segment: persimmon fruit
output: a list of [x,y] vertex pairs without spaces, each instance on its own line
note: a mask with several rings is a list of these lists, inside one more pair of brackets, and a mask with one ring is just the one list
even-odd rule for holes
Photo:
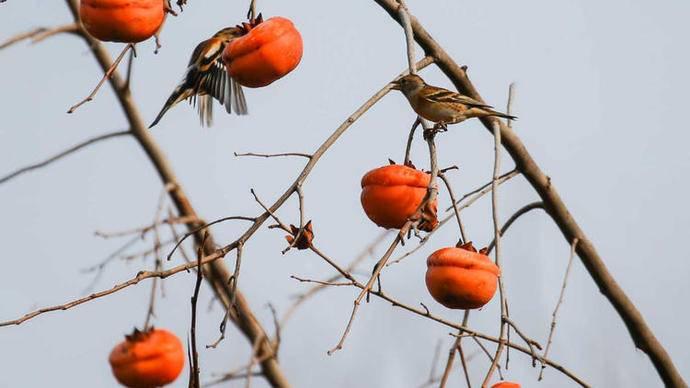
[[429,292],[436,301],[451,309],[475,309],[483,306],[490,301],[496,292],[498,275],[500,275],[500,270],[483,251],[478,252],[469,243],[459,247],[449,247],[440,249],[431,254],[427,260],[426,284]]
[[178,377],[184,366],[185,354],[181,341],[172,333],[163,329],[153,329],[142,331],[135,329],[131,335],[127,335],[125,340],[116,346],[110,354],[109,359],[113,374],[120,383],[127,387],[134,388],[151,388],[163,386],[172,382]]
[[140,42],[150,38],[160,29],[165,17],[165,0],[81,0],[80,9],[80,17],[82,23],[89,34],[102,41],[133,43]]
[[254,88],[266,86],[285,76],[297,67],[301,60],[303,52],[303,44],[301,35],[289,19],[282,17],[273,17],[264,21],[260,18],[252,23],[243,25],[248,30],[245,35],[231,41],[224,50],[222,58],[230,77],[243,86]]
[[511,382],[503,381],[493,385],[491,388],[521,388],[520,384]]
[[[386,228],[398,229],[402,228],[408,219],[413,216],[424,199],[431,179],[430,174],[405,165],[392,164],[387,166],[380,167],[370,171],[364,175],[361,181],[362,190],[360,200],[366,215],[377,225]],[[426,231],[431,231],[438,224],[437,215],[437,202],[435,198],[432,203],[428,204],[422,213],[422,219],[417,228]]]

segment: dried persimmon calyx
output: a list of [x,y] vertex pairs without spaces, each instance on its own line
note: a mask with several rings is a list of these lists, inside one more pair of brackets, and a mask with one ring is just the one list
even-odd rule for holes
[[[299,250],[309,249],[312,245],[312,243],[314,236],[312,224],[311,220],[303,227],[301,234],[299,228],[294,225],[290,224],[291,234],[286,236],[285,237],[288,243],[293,246]],[[295,242],[295,237],[297,239]]]

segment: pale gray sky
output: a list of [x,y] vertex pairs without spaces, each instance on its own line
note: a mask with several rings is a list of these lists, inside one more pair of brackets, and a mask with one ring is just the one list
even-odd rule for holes
[[[690,61],[687,49],[689,2],[585,1],[484,2],[407,0],[412,11],[459,64],[468,64],[471,78],[490,104],[505,106],[508,83],[517,82],[516,130],[557,188],[623,288],[635,302],[686,378],[690,375],[686,302],[690,294],[688,253],[684,246],[690,230],[688,173],[690,168],[688,120],[677,113],[686,111]],[[248,190],[253,188],[270,203],[291,183],[305,161],[234,158],[233,152],[313,151],[354,109],[405,66],[403,31],[372,1],[258,1],[263,14],[291,17],[304,36],[305,53],[299,69],[267,88],[246,91],[251,115],[240,118],[217,113],[214,128],[199,129],[196,113],[184,103],[170,111],[154,131],[199,212],[207,219],[260,213]],[[93,231],[125,229],[151,222],[161,184],[134,141],[120,138],[99,145],[0,187],[0,241],[4,248],[0,281],[0,320],[15,318],[34,308],[63,302],[82,295],[92,278],[79,271],[103,259],[122,242],[94,237]],[[362,307],[344,349],[330,358],[325,352],[336,343],[348,319],[356,290],[343,287],[326,291],[303,306],[284,329],[280,361],[294,387],[409,387],[426,381],[437,340],[443,340],[443,358],[451,342],[448,328],[416,317],[376,300]],[[64,112],[87,94],[101,73],[81,40],[62,35],[34,46],[23,43],[0,52],[2,100],[0,134],[0,175],[97,134],[127,127],[120,109],[108,88],[71,116]],[[117,387],[107,364],[108,351],[134,326],[143,324],[150,286],[148,282],[70,311],[48,314],[20,326],[0,329],[0,387]],[[379,233],[359,206],[359,180],[365,171],[402,156],[407,131],[414,116],[401,94],[391,94],[358,121],[322,159],[305,185],[307,216],[314,220],[317,244],[340,263],[346,263]],[[645,354],[636,350],[620,320],[577,260],[560,317],[551,356],[594,386],[652,387],[662,385]],[[545,344],[569,250],[559,231],[545,215],[536,212],[519,221],[504,239],[504,271],[512,315],[526,333]],[[220,28],[240,21],[247,9],[244,1],[192,0],[181,17],[170,20],[163,34],[163,50],[154,56],[152,41],[139,45],[132,88],[145,118],[152,119],[182,74],[193,46]],[[283,234],[263,229],[247,244],[240,285],[265,327],[272,328],[268,301],[284,312],[293,296],[309,288],[288,276],[329,277],[333,271],[317,257],[301,251],[282,256]],[[438,138],[440,165],[458,164],[462,170],[451,174],[456,192],[463,193],[489,180],[492,168],[492,139],[476,120],[452,127]],[[424,285],[425,258],[432,250],[455,243],[456,227],[448,224],[418,254],[384,272],[384,289],[411,304],[422,302],[444,317],[458,321],[461,313],[447,310],[430,298]],[[71,18],[62,1],[12,0],[0,5],[0,40],[30,28],[68,23]],[[181,274],[165,281],[166,297],[159,303],[156,323],[186,338],[193,275]],[[217,350],[201,350],[203,379],[246,363],[250,347],[235,329]],[[565,387],[573,384],[551,369],[540,383],[528,357],[512,352],[507,378],[529,387]],[[463,214],[472,239],[481,247],[491,240],[490,202],[485,198]],[[517,178],[500,190],[501,218],[537,197],[523,179]],[[109,266],[95,288],[106,289],[152,264],[148,262],[117,262]],[[199,343],[215,340],[221,309],[205,312],[212,292],[202,288]],[[498,332],[498,301],[471,316],[470,326],[490,334]],[[213,229],[219,242],[233,241],[243,225],[226,225]],[[489,363],[479,356],[470,362],[473,379],[478,386]],[[430,83],[450,87],[437,69],[429,68],[421,73]],[[425,147],[418,141],[413,158],[421,168],[428,165]],[[288,221],[297,222],[296,202],[289,202],[279,213]],[[463,386],[459,370],[451,378],[452,386]],[[186,372],[173,386],[186,387]],[[442,190],[441,206],[450,203]],[[373,258],[362,267],[369,271]]]

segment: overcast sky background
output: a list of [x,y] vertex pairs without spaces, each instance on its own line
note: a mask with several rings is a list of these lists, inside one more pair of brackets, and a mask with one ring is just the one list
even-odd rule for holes
[[[480,2],[407,0],[412,11],[458,63],[468,65],[470,77],[488,102],[504,108],[509,82],[517,82],[516,131],[548,175],[624,290],[632,298],[687,380],[690,375],[688,312],[690,262],[686,245],[690,230],[688,206],[690,161],[687,111],[690,59],[688,49],[690,3],[681,1],[488,1]],[[351,112],[406,66],[402,30],[372,1],[258,1],[263,14],[290,17],[304,36],[304,58],[296,71],[267,88],[246,91],[251,116],[227,116],[217,105],[215,127],[202,130],[195,112],[184,103],[171,110],[152,133],[170,159],[198,212],[207,219],[261,213],[248,190],[253,187],[264,201],[272,203],[296,177],[305,160],[234,158],[233,152],[312,152]],[[94,230],[115,231],[151,223],[162,184],[135,141],[121,138],[97,145],[43,169],[0,186],[0,240],[3,250],[0,278],[0,320],[14,319],[29,310],[81,297],[93,277],[79,271],[102,260],[126,240],[104,240],[94,236]],[[436,343],[441,339],[444,360],[452,340],[447,328],[375,300],[361,308],[344,349],[330,358],[325,352],[338,341],[358,290],[341,287],[327,290],[303,306],[284,328],[280,362],[294,387],[415,387],[427,380]],[[81,40],[63,35],[34,46],[22,43],[1,51],[0,176],[85,139],[128,126],[109,88],[71,116],[64,112],[89,92],[102,73]],[[0,328],[0,387],[117,387],[106,360],[111,348],[134,326],[143,324],[151,285],[147,282],[69,311],[48,314],[16,327]],[[401,161],[408,129],[414,116],[401,94],[390,94],[355,124],[321,160],[305,184],[307,217],[314,220],[317,246],[344,265],[381,232],[365,216],[359,203],[360,176],[391,158]],[[636,350],[617,314],[597,289],[579,261],[575,261],[550,356],[594,386],[652,387],[662,385],[646,355]],[[504,273],[512,316],[524,332],[544,344],[570,249],[554,224],[538,210],[517,222],[504,239]],[[246,1],[192,0],[180,17],[170,19],[162,35],[164,48],[155,56],[151,41],[139,45],[131,88],[145,119],[152,120],[179,79],[195,43],[244,18]],[[264,228],[246,245],[240,285],[265,328],[272,330],[269,301],[283,314],[294,296],[310,287],[290,279],[290,275],[324,279],[334,272],[315,255],[295,251],[283,256],[284,234]],[[491,179],[493,140],[478,121],[453,126],[438,138],[440,166],[459,165],[461,171],[450,173],[456,193],[465,193]],[[411,304],[425,303],[435,313],[458,322],[462,312],[448,310],[431,299],[424,286],[425,258],[434,250],[456,242],[456,227],[449,223],[416,255],[384,272],[384,290]],[[0,40],[31,28],[69,23],[72,19],[63,1],[12,0],[0,5]],[[165,298],[159,301],[155,323],[186,338],[194,275],[183,273],[165,280]],[[201,350],[202,379],[247,363],[251,346],[234,328],[217,350]],[[574,384],[552,369],[539,384],[529,358],[513,351],[506,377],[527,386],[562,387]],[[463,213],[472,241],[484,247],[493,237],[488,196]],[[537,197],[523,178],[516,178],[499,190],[501,219]],[[204,286],[200,299],[199,343],[215,340],[222,309],[205,310],[213,293]],[[95,287],[104,290],[153,265],[150,258],[145,262],[114,262]],[[471,316],[470,327],[493,335],[498,332],[498,300]],[[246,225],[234,224],[213,228],[218,243],[233,241]],[[479,386],[489,362],[480,354],[470,361],[474,386]],[[424,143],[418,138],[412,157],[419,167],[429,167]],[[296,201],[289,201],[278,214],[287,221],[298,223]],[[429,83],[451,87],[436,68],[421,72]],[[450,386],[464,386],[457,368]],[[186,387],[187,369],[173,387]],[[372,257],[361,268],[367,273],[376,259]],[[440,208],[450,203],[441,189]],[[133,251],[147,248],[151,240],[140,243]],[[513,163],[504,157],[506,172]]]

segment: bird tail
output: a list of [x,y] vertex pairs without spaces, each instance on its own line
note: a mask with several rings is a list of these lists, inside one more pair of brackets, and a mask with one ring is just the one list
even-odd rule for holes
[[155,119],[148,128],[151,128],[157,124],[162,118],[167,111],[181,101],[187,98],[183,84],[177,87],[166,101],[163,107]]
[[155,119],[149,127],[150,129],[158,123],[166,112],[178,103],[190,97],[194,92],[192,85],[195,83],[193,82],[198,76],[196,72],[192,73],[188,70],[182,81],[174,90],[166,101],[163,107]]
[[502,118],[510,120],[517,120],[517,117],[496,111],[492,110],[488,110],[489,114],[489,116],[493,116]]

